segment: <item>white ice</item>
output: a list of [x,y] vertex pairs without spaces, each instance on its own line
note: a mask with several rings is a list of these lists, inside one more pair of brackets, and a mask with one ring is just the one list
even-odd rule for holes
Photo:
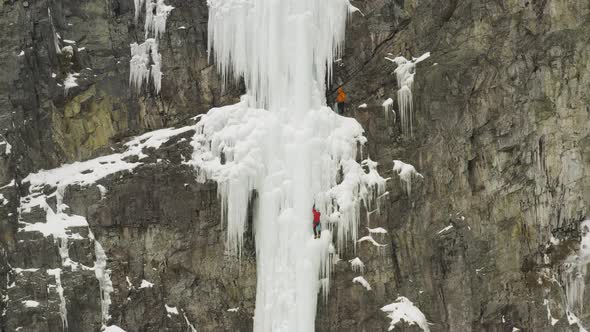
[[393,169],[394,173],[399,174],[400,180],[406,184],[406,191],[409,197],[411,195],[412,183],[413,179],[418,178],[424,178],[421,174],[417,172],[414,166],[403,162],[399,160],[394,160],[393,163],[394,164]]
[[349,262],[351,265],[353,271],[355,272],[359,272],[363,273],[364,271],[365,266],[363,262],[360,260],[361,259],[357,257],[349,261]]
[[41,304],[37,301],[31,300],[23,300],[22,302],[25,307],[29,307],[34,308],[38,307]]
[[178,315],[179,313],[177,308],[172,306],[167,306],[169,305],[165,304],[165,308],[167,312],[170,316],[170,314]]
[[145,6],[144,42],[130,44],[131,53],[130,68],[130,76],[129,80],[130,84],[140,91],[143,84],[147,84],[152,80],[156,94],[160,93],[162,76],[161,65],[162,60],[159,51],[159,43],[161,36],[165,31],[167,18],[174,7],[165,4],[163,0],[134,0],[135,10],[135,22],[137,23],[141,9]]
[[142,280],[139,288],[141,289],[142,288],[151,288],[155,285],[154,284],[144,279],[145,280]]
[[411,61],[401,56],[391,59],[393,58],[386,57],[386,59],[398,65],[394,72],[396,75],[398,87],[398,106],[400,114],[400,118],[402,129],[402,133],[413,135],[413,101],[412,90],[416,68],[416,64],[424,60],[430,56],[429,51],[418,58],[413,58]]
[[381,310],[385,312],[391,320],[391,324],[387,331],[390,331],[394,329],[396,324],[402,321],[404,321],[410,325],[418,325],[424,332],[430,332],[427,320],[425,316],[410,300],[402,296],[397,298],[394,302],[381,308]]
[[[356,120],[339,116],[325,105],[325,77],[331,77],[332,65],[341,53],[346,21],[349,14],[348,0],[209,0],[209,51],[224,79],[244,77],[247,93],[239,104],[213,109],[200,119],[199,127],[192,143],[195,149],[191,163],[196,167],[200,181],[210,179],[217,182],[224,220],[227,227],[227,252],[240,256],[250,208],[252,208],[257,260],[257,291],[254,324],[254,331],[313,331],[319,290],[327,297],[331,266],[349,240],[356,242],[361,211],[381,194],[385,180],[378,176],[374,162],[360,164],[356,161],[359,147],[366,141],[362,128]],[[314,239],[311,224],[313,203],[322,214],[322,231],[320,239]],[[339,251],[331,245],[333,233]]]
[[367,280],[363,277],[362,276],[358,276],[354,278],[353,278],[352,282],[354,283],[358,283],[364,287],[367,289],[365,290],[371,291],[372,289],[370,285]]
[[389,121],[389,113],[392,113],[394,122],[395,122],[396,118],[396,114],[393,108],[393,104],[394,102],[392,98],[389,98],[383,102],[382,105],[384,112],[384,114],[386,121]]

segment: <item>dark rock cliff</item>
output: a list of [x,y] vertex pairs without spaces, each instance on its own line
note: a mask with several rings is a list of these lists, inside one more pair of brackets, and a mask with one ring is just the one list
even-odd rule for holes
[[[334,100],[336,87],[343,86],[351,102],[348,113],[361,123],[369,140],[362,153],[379,163],[380,174],[390,178],[378,212],[371,214],[370,227],[384,227],[389,233],[372,235],[382,248],[363,242],[342,255],[336,267],[328,301],[319,305],[316,327],[318,331],[383,331],[390,325],[381,307],[404,295],[424,312],[434,331],[576,331],[580,330],[566,318],[568,260],[579,248],[581,221],[590,218],[590,3],[586,1],[551,0],[464,1],[460,0],[368,0],[352,2],[364,13],[351,15],[344,56],[338,64],[328,98]],[[125,150],[128,138],[156,129],[193,123],[190,119],[214,106],[234,102],[239,94],[239,84],[223,89],[206,53],[207,1],[168,1],[174,8],[160,43],[164,74],[160,96],[148,87],[139,92],[129,86],[129,43],[143,41],[143,22],[134,23],[133,1],[0,1],[0,135],[7,144],[0,144],[0,192],[4,198],[0,207],[0,331],[62,331],[61,303],[66,303],[68,331],[99,331],[102,324],[101,286],[91,268],[98,258],[94,238],[104,247],[112,286],[109,322],[130,331],[190,331],[190,325],[201,331],[251,331],[256,285],[255,256],[251,237],[240,260],[226,256],[215,185],[196,183],[194,171],[182,162],[191,155],[190,131],[179,134],[157,148],[146,148],[142,166],[101,177],[97,185],[34,189],[24,179],[30,173]],[[399,120],[383,115],[382,102],[391,97],[398,114],[395,65],[384,59],[388,54],[417,57],[428,51],[432,56],[417,65],[413,89],[413,135],[402,135]],[[67,254],[76,264],[64,266],[63,242],[40,233],[19,231],[19,222],[45,223],[48,213],[59,208],[59,196],[67,206],[66,214],[84,216],[90,227],[78,227],[79,237],[65,244]],[[413,181],[411,195],[392,169],[393,159],[412,164],[424,176]],[[51,209],[23,208],[34,197],[44,197]],[[590,326],[589,306],[573,309],[584,326]],[[353,272],[347,261],[358,256],[365,264],[365,272]],[[79,73],[77,85],[65,93],[64,81],[69,73]],[[350,280],[362,274],[372,287],[371,292]],[[56,52],[54,28],[61,47],[72,45],[72,52]],[[62,300],[54,271],[61,267]],[[584,292],[582,301],[590,304],[590,292]],[[366,235],[367,220],[363,220],[360,234]],[[37,306],[26,305],[26,300],[38,302]]]

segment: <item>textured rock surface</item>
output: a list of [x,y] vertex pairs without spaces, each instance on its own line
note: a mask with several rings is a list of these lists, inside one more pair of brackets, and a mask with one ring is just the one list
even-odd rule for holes
[[[381,331],[390,325],[380,308],[405,295],[424,312],[434,331],[512,331],[513,327],[528,331],[578,331],[565,317],[565,259],[578,249],[580,221],[590,217],[590,4],[585,1],[549,0],[542,1],[370,0],[353,2],[366,15],[353,14],[347,34],[346,53],[336,72],[332,92],[341,84],[350,97],[350,112],[365,128],[369,141],[363,152],[380,163],[380,174],[391,178],[379,212],[364,220],[361,227],[383,227],[389,232],[372,236],[386,247],[377,248],[364,241],[343,255],[336,267],[328,304],[320,305],[316,324],[319,331]],[[150,130],[185,123],[190,117],[236,99],[238,86],[224,91],[206,55],[206,1],[168,1],[174,8],[160,44],[164,75],[161,95],[130,89],[128,82],[129,43],[143,40],[143,23],[134,24],[132,1],[88,1],[84,2],[0,1],[0,135],[13,146],[0,152],[0,187],[6,199],[0,208],[0,331],[60,331],[62,327],[56,281],[46,270],[61,267],[58,243],[35,232],[18,232],[19,202],[28,189],[22,178],[40,169],[110,153],[129,137]],[[110,322],[131,331],[185,331],[191,322],[200,331],[251,331],[256,285],[252,239],[240,262],[224,255],[224,237],[214,185],[196,183],[192,170],[181,162],[191,154],[188,131],[155,150],[145,151],[149,156],[135,171],[116,173],[99,181],[107,190],[103,198],[97,186],[68,187],[63,194],[70,213],[86,217],[95,238],[105,248],[113,286]],[[62,278],[70,331],[99,331],[101,324],[100,286],[92,271],[63,269]],[[380,104],[389,97],[397,101],[394,66],[385,55],[419,56],[429,50],[433,56],[418,65],[414,86],[414,136],[401,136],[399,123],[385,118]],[[92,268],[97,257],[87,230],[80,230],[83,238],[68,243],[71,260]],[[425,178],[414,181],[410,197],[392,168],[394,158],[412,164]],[[72,55],[56,53],[51,22],[63,40],[72,40]],[[46,214],[41,208],[19,215],[25,222],[43,222]],[[80,73],[77,86],[65,93],[62,81],[72,72]],[[366,265],[365,272],[353,272],[347,261],[358,256]],[[362,274],[372,286],[371,292],[351,280]],[[590,308],[575,313],[590,327]],[[24,307],[23,300],[39,301],[39,307]],[[557,324],[551,326],[545,299]],[[167,313],[165,305],[177,308],[179,314]],[[140,289],[143,280],[154,284]],[[585,293],[585,302],[590,304],[590,292]]]

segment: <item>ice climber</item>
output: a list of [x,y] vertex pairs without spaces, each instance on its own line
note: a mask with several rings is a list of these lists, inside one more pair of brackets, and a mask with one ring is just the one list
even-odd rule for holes
[[337,113],[341,115],[343,115],[344,114],[346,105],[347,97],[342,87],[339,87],[337,91],[338,93],[336,98],[337,108]]
[[316,210],[315,205],[315,203],[312,209],[313,217],[313,224],[314,238],[319,238],[321,234],[320,212]]

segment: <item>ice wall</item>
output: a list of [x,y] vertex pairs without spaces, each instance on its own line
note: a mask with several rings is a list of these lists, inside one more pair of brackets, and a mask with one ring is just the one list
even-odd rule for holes
[[[193,141],[194,151],[192,162],[201,180],[211,179],[217,182],[224,220],[227,224],[227,238],[228,252],[240,255],[245,231],[253,231],[255,235],[257,266],[257,291],[254,331],[313,331],[319,289],[327,296],[331,265],[337,254],[332,237],[334,233],[339,250],[351,240],[356,243],[362,207],[371,204],[384,188],[385,181],[376,173],[376,162],[357,163],[357,149],[366,141],[361,125],[352,118],[341,117],[325,106],[325,78],[331,76],[331,65],[341,52],[346,21],[350,7],[348,0],[209,0],[209,50],[224,80],[244,78],[247,90],[240,103],[212,110],[200,118]],[[322,214],[322,234],[320,239],[313,239],[311,207],[315,204]],[[253,206],[253,230],[247,230],[248,209]]]

